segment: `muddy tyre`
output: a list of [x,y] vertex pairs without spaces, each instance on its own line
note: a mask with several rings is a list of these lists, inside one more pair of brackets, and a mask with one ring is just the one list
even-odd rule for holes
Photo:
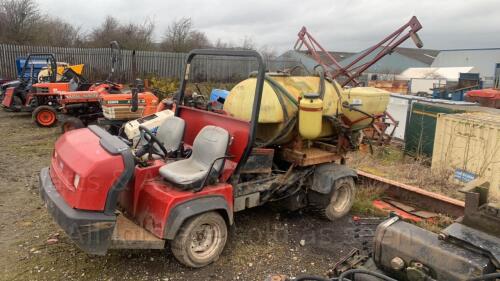
[[77,129],[84,128],[85,126],[85,124],[78,118],[74,117],[70,117],[66,119],[61,126],[61,130],[63,134],[69,131]]
[[33,111],[32,116],[33,119],[36,124],[41,127],[50,127],[56,124],[57,122],[57,113],[55,109],[53,107],[44,105],[38,107]]
[[342,217],[346,215],[350,210],[354,202],[355,196],[355,185],[353,177],[345,177],[336,180],[333,187],[331,192],[326,196],[329,196],[329,202],[327,206],[323,209],[323,215],[329,220],[333,221]]
[[217,260],[222,252],[227,240],[227,226],[223,217],[218,212],[207,212],[188,219],[183,225],[172,242],[171,245],[171,250],[173,254],[179,262],[189,267],[196,268],[205,266]]

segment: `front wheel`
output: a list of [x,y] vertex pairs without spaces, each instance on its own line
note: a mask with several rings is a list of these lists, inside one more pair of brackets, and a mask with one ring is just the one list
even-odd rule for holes
[[178,261],[187,266],[197,268],[205,266],[217,260],[223,250],[227,240],[227,226],[225,221],[219,213],[215,212],[207,212],[190,218],[185,222],[172,242],[171,247],[172,252]]
[[347,214],[350,210],[354,202],[355,196],[355,185],[353,177],[345,177],[336,180],[329,195],[329,204],[324,208],[324,214],[328,219],[332,221],[340,218]]
[[38,107],[33,111],[32,116],[33,119],[36,124],[41,127],[50,127],[56,124],[57,122],[57,113],[55,109],[53,107],[44,105]]

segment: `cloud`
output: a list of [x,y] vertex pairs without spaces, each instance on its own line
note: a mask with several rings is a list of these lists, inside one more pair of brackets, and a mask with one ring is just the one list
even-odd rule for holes
[[[107,15],[111,15],[122,21],[139,23],[149,19],[156,23],[156,37],[159,41],[170,21],[184,17],[191,17],[197,30],[204,31],[211,40],[219,39],[230,42],[240,42],[246,37],[250,37],[258,45],[266,45],[280,52],[291,49],[302,26],[306,26],[324,47],[331,50],[350,51],[359,51],[377,42],[416,15],[424,27],[419,33],[426,48],[445,49],[494,47],[500,47],[500,37],[498,33],[500,18],[495,13],[500,10],[500,1],[492,0],[461,1],[443,0],[439,1],[427,0],[413,1],[403,0],[393,1],[371,0],[314,0],[310,1],[296,0],[291,1],[279,0],[270,1],[266,0],[241,1],[229,0],[200,1],[186,0],[182,1],[94,0],[79,1],[39,0],[40,7],[45,13],[62,18],[78,26],[84,31],[88,31],[102,22]],[[406,46],[412,46],[407,41]]]

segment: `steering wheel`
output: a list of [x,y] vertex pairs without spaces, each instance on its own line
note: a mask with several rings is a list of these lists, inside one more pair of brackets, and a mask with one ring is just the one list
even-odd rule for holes
[[119,88],[120,86],[120,84],[107,80],[103,80],[99,81],[92,83],[97,86],[100,85],[104,84],[108,84],[112,87]]
[[117,83],[107,80],[105,80],[103,84],[108,84],[112,87],[118,89],[120,88],[120,85]]
[[[141,155],[137,155],[139,158],[147,152],[151,158],[152,154],[154,154],[164,157],[168,156],[168,152],[167,150],[154,134],[147,128],[143,126],[139,126],[139,130],[142,137],[143,136],[147,143],[142,147],[145,147],[146,151],[141,151]],[[154,144],[157,144],[163,154],[162,156]]]

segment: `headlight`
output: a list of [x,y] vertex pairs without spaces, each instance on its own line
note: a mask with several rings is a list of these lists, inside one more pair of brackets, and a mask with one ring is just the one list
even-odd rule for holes
[[74,177],[74,181],[73,183],[75,188],[77,188],[80,180],[80,176],[77,174],[76,173]]

